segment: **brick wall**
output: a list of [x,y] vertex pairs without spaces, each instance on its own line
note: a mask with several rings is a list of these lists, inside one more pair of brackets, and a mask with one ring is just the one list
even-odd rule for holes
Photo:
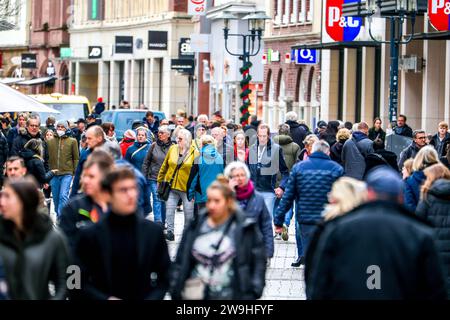
[[182,12],[187,12],[188,6],[188,0],[170,0],[169,5],[169,11]]
[[311,98],[312,81],[315,75],[317,80],[316,87],[317,100],[320,101],[320,73],[320,65],[311,66],[301,65],[296,65],[295,63],[285,64],[285,53],[291,52],[291,47],[300,41],[293,39],[292,40],[280,41],[274,41],[266,40],[265,43],[266,50],[269,49],[280,52],[280,62],[272,62],[264,66],[264,101],[268,101],[269,97],[269,91],[270,81],[272,80],[274,84],[275,94],[274,98],[277,102],[280,90],[281,77],[284,77],[285,85],[285,96],[292,97],[296,103],[300,100],[300,85],[302,80],[306,87],[306,92],[303,100],[310,102]]

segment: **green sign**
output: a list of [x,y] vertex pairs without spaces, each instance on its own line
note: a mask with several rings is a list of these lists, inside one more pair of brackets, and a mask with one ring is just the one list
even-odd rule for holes
[[97,20],[98,18],[98,1],[96,0],[92,0],[92,4],[91,19],[93,20]]
[[60,48],[60,57],[63,58],[68,58],[72,57],[72,49],[70,48]]

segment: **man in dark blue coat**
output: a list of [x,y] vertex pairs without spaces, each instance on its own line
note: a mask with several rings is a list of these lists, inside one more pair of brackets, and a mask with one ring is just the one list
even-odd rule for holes
[[443,300],[447,298],[445,280],[437,249],[433,237],[433,230],[416,216],[411,214],[401,205],[403,181],[398,173],[384,165],[369,172],[366,182],[368,186],[368,202],[341,216],[327,222],[319,227],[312,240],[306,256],[305,272],[306,294],[308,299],[328,300],[332,299],[341,300],[369,299],[396,300],[404,299],[413,300]]
[[331,190],[333,183],[344,174],[341,166],[329,158],[330,148],[326,141],[321,140],[313,144],[312,153],[307,160],[297,163],[292,169],[286,189],[279,206],[276,211],[274,218],[274,224],[276,228],[276,232],[281,232],[286,213],[292,208],[294,200],[296,201],[296,220],[299,224],[298,229],[301,233],[301,241],[302,245],[298,250],[298,259],[291,265],[297,267],[304,263],[304,256],[310,239],[315,229],[318,222],[322,220],[322,212],[325,206],[328,202],[328,194]]

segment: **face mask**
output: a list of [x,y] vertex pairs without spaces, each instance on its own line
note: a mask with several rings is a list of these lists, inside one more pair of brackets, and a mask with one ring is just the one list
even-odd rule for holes
[[59,130],[57,130],[57,133],[59,137],[61,137],[65,135],[65,131]]

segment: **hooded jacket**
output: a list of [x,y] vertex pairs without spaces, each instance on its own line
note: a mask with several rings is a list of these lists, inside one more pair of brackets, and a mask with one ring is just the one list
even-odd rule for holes
[[344,144],[341,156],[343,167],[344,165],[345,176],[351,177],[359,180],[363,179],[366,168],[366,164],[365,159],[369,154],[374,152],[373,147],[373,142],[363,133],[358,131],[353,133],[352,138],[347,140]]
[[61,137],[57,136],[47,142],[48,147],[49,159],[49,164],[50,170],[58,169],[57,176],[66,175],[74,175],[76,169],[78,164],[79,158],[78,144],[75,138],[70,137],[70,131],[68,130],[65,135]]
[[278,144],[279,144],[282,149],[283,149],[283,153],[285,158],[286,165],[290,171],[294,164],[298,161],[301,150],[299,145],[295,142],[291,136],[283,135],[278,135],[273,138],[273,141]]
[[[236,255],[233,261],[234,276],[232,280],[233,296],[233,300],[254,300],[260,298],[263,292],[265,285],[266,261],[266,256],[263,239],[255,220],[244,217],[246,216],[239,210],[234,215],[236,226],[234,233],[234,243],[240,244],[236,246]],[[198,236],[202,225],[208,217],[206,210],[200,213],[198,219],[192,220],[186,228],[177,252],[176,260],[172,266],[171,275],[171,295],[172,299],[177,300],[181,299],[181,294],[184,288],[186,281],[190,276],[194,267],[194,260],[192,253],[194,242]]]
[[[4,219],[0,216],[0,257],[2,258],[6,274],[10,298],[16,300],[62,300],[66,298],[67,286],[66,280],[67,274],[66,272],[69,265],[69,257],[68,248],[64,236],[54,228],[49,216],[43,214],[39,214],[36,223],[28,233],[22,242],[17,239],[14,232],[14,226],[12,222]],[[50,297],[48,285],[50,281],[54,282],[56,292],[54,297]]]
[[444,268],[443,267],[446,278],[448,299],[450,296],[450,180],[441,179],[436,181],[435,181],[429,190],[425,199],[420,202],[417,208],[416,212],[418,216],[423,218],[430,222],[434,228],[436,239],[436,245],[441,257]]
[[127,151],[124,159],[131,163],[134,167],[140,171],[141,171],[144,160],[148,152],[150,145],[150,144],[147,140],[143,143],[141,143],[136,141],[133,145],[129,147]]
[[189,201],[195,198],[195,203],[206,203],[207,199],[207,195],[206,192],[208,187],[216,180],[217,176],[223,173],[223,159],[216,149],[213,145],[205,145],[201,150],[200,154],[194,161],[187,184],[187,196]]

